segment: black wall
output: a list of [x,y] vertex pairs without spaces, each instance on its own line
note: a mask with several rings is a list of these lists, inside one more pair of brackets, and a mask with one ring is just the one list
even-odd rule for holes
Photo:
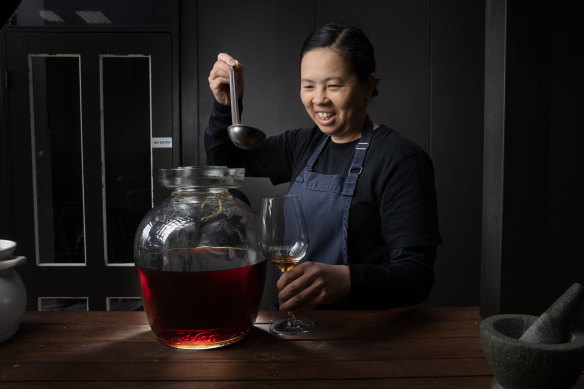
[[[481,310],[483,315],[517,312],[539,314],[574,282],[584,283],[584,254],[579,247],[584,233],[584,186],[580,183],[583,167],[581,150],[584,145],[584,134],[581,116],[583,80],[583,62],[579,53],[583,44],[583,28],[573,1],[552,1],[488,0],[486,10],[486,60],[484,201],[483,224],[483,252]],[[580,321],[584,324],[584,305]]]

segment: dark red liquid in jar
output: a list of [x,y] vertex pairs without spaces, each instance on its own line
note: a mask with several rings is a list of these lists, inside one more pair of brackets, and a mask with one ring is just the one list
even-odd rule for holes
[[[212,271],[166,271],[137,267],[144,308],[153,331],[163,343],[173,347],[194,349],[219,347],[233,343],[245,337],[250,331],[255,321],[262,294],[266,268],[266,261],[251,265],[232,269]],[[198,261],[197,257],[205,257],[207,248],[187,249],[193,261]],[[220,248],[212,248],[215,256]],[[180,253],[183,258],[186,253]]]

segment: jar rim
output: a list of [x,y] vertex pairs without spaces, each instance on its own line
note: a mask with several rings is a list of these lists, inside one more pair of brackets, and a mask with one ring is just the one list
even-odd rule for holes
[[244,180],[245,172],[245,168],[229,168],[225,166],[182,166],[177,168],[163,169],[159,169],[159,181],[164,187],[171,188],[180,188],[184,189],[199,188],[210,188],[217,187],[236,188],[241,186]]

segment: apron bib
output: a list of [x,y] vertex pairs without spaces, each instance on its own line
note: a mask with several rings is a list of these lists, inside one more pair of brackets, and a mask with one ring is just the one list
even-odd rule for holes
[[349,171],[346,177],[339,175],[330,175],[317,173],[312,170],[317,159],[331,137],[325,137],[308,160],[305,169],[296,177],[287,194],[299,196],[306,222],[309,236],[308,250],[303,260],[337,265],[348,264],[347,236],[350,205],[355,191],[357,181],[361,172],[364,159],[373,131],[373,124],[367,116],[360,140],[356,147]]

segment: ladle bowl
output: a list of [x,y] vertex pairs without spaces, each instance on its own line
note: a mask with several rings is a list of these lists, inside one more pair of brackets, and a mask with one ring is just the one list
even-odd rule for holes
[[251,150],[262,144],[266,137],[265,133],[256,128],[240,124],[240,119],[238,103],[238,98],[236,86],[235,72],[232,66],[229,70],[230,88],[230,97],[232,120],[232,125],[228,127],[227,131],[230,139],[234,145],[242,149]]
[[260,130],[253,127],[238,124],[234,124],[228,127],[228,133],[229,137],[233,144],[240,148],[250,150],[260,145],[266,139],[266,135]]

